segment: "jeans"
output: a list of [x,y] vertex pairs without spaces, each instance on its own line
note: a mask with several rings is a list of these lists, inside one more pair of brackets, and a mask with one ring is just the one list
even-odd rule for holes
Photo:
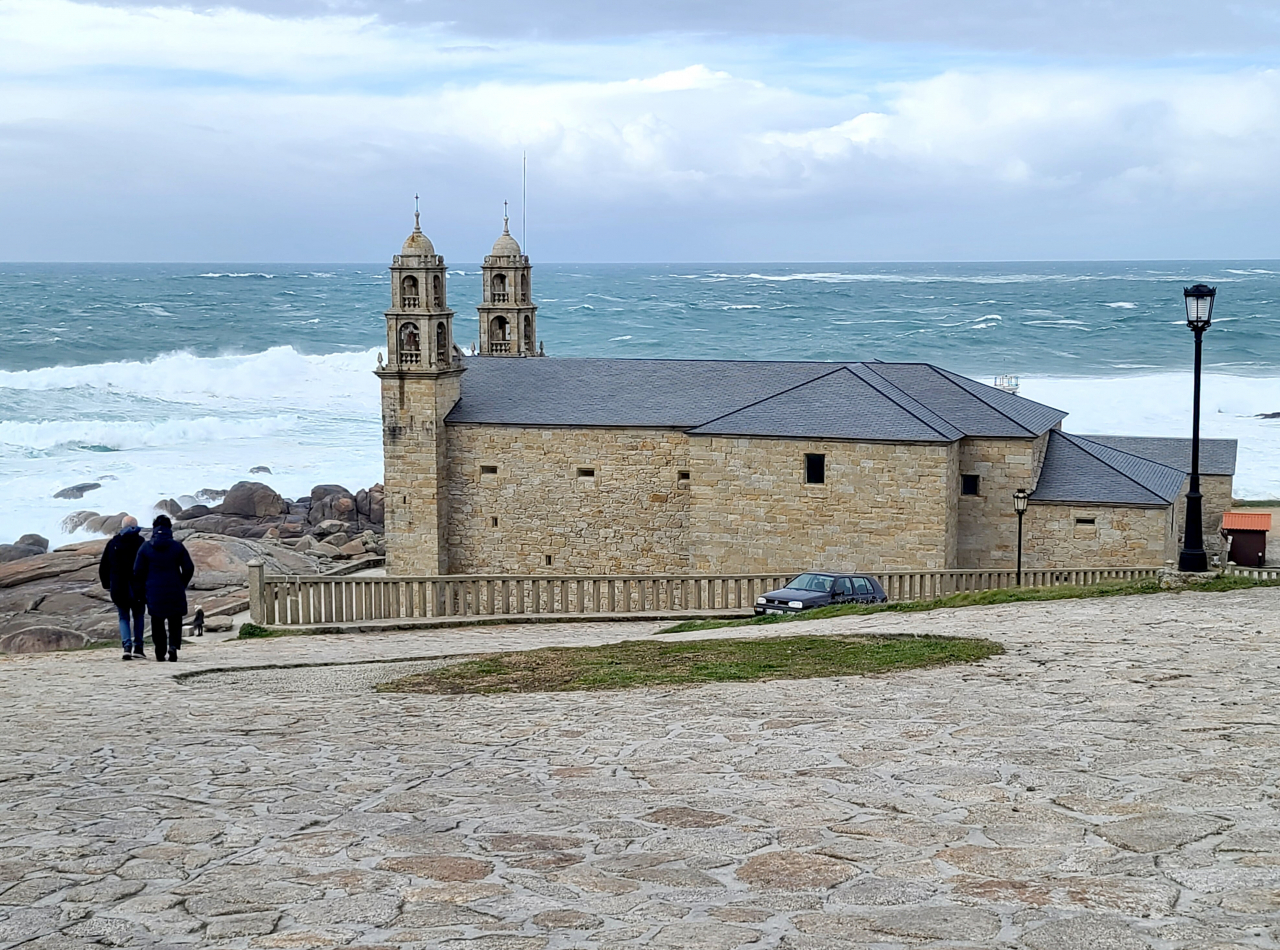
[[127,653],[132,650],[141,651],[143,644],[145,620],[145,605],[140,605],[133,607],[124,607],[117,605],[120,634],[123,651]]
[[163,660],[167,652],[176,652],[181,646],[182,615],[162,616],[152,615],[151,619],[153,640],[157,659]]

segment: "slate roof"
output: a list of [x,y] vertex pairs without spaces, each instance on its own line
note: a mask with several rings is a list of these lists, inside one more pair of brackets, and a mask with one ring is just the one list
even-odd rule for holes
[[1180,469],[1115,448],[1100,441],[1055,430],[1050,433],[1040,477],[1032,496],[1037,502],[1126,505],[1163,507],[1173,502],[1182,489],[1186,473]]
[[460,400],[446,419],[446,423],[583,427],[645,427],[684,429],[697,434],[949,443],[965,436],[1032,438],[1057,425],[1067,414],[926,364],[737,361],[466,357]]
[[[1191,439],[1096,435],[1085,435],[1089,440],[1175,468],[1186,473],[1190,473]],[[1234,475],[1237,455],[1237,441],[1230,439],[1202,439],[1200,443],[1200,470],[1202,475]]]

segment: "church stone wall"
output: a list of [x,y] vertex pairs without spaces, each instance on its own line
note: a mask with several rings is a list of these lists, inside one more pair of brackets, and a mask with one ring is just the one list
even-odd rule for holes
[[959,451],[960,474],[979,475],[979,495],[957,495],[958,513],[958,554],[955,565],[963,569],[1016,569],[1017,517],[1014,510],[1013,493],[1020,488],[1030,491],[1035,487],[1048,442],[1048,433],[1034,439],[967,438],[961,441]]
[[[1036,503],[1032,501],[1025,516],[1023,568],[1028,570],[1073,567],[1160,567],[1170,556],[1171,506],[1154,508]],[[1079,523],[1093,519],[1093,525]]]
[[[688,571],[689,483],[677,477],[689,468],[689,437],[680,431],[625,428],[582,429],[451,425],[448,476],[450,510],[448,536],[450,570],[454,573],[656,573]],[[591,469],[592,476],[579,476],[581,469]]]
[[[691,440],[692,502],[689,536],[694,571],[737,573],[816,567],[872,571],[945,568],[955,549],[954,480],[957,469],[954,446],[937,444],[859,443],[751,438],[704,437]],[[824,484],[805,484],[805,453],[826,455]]]

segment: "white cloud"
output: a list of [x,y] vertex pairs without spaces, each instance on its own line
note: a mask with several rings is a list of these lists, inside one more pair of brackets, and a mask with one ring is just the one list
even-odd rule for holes
[[[748,55],[714,44],[686,48],[678,43],[466,45],[434,26],[396,26],[365,17],[280,18],[240,11],[96,7],[59,0],[12,0],[0,6],[0,196],[14,224],[0,235],[0,258],[369,259],[384,257],[390,220],[421,187],[436,227],[482,249],[502,198],[514,196],[521,150],[529,150],[545,252],[561,259],[1110,256],[1200,256],[1254,246],[1256,257],[1280,253],[1266,214],[1280,203],[1280,73],[1270,70],[1039,64],[953,67],[909,81],[835,83],[824,65],[823,93],[806,91],[804,57],[755,71]],[[1181,202],[1211,202],[1213,226],[1183,234],[1169,229]],[[65,223],[71,211],[111,241],[67,249]]]

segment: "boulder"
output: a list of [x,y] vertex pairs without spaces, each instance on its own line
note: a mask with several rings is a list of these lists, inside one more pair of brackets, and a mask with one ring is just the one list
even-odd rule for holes
[[65,488],[55,493],[53,497],[56,499],[78,499],[83,497],[87,493],[101,487],[101,484],[97,482],[87,482]]
[[46,549],[31,545],[15,544],[0,544],[0,564],[40,555],[46,553]]
[[340,557],[340,553],[339,549],[325,542],[317,542],[311,550],[312,553],[328,558],[335,558]]
[[333,494],[350,495],[350,493],[345,487],[335,484],[321,484],[313,487],[310,494],[310,502],[313,504],[326,497]]
[[98,513],[93,511],[82,510],[71,513],[62,520],[61,525],[63,532],[68,534],[72,534],[81,529],[90,519],[99,517]]
[[243,481],[235,484],[226,494],[218,508],[220,513],[259,518],[283,515],[287,509],[280,495],[268,486],[260,482]]
[[343,487],[324,485],[312,488],[311,499],[311,506],[308,513],[308,518],[311,524],[315,525],[327,520],[337,520],[349,523],[359,521],[355,497]]
[[303,535],[293,547],[295,551],[303,552],[312,551],[318,543],[315,538],[309,535]]
[[22,546],[26,546],[39,548],[40,553],[47,553],[49,546],[49,540],[38,534],[28,533],[18,538],[15,544]]
[[325,543],[331,544],[335,547],[341,548],[351,540],[346,533],[340,531],[329,535],[324,538]]
[[218,490],[205,488],[198,491],[195,496],[196,501],[207,503],[215,503],[221,501],[227,494],[227,490]]
[[366,552],[363,542],[358,539],[354,539],[344,544],[339,547],[340,553],[348,557],[358,557],[363,556]]
[[272,470],[268,466],[261,465],[252,467],[249,471],[250,474],[272,474]]
[[314,574],[318,566],[314,558],[306,557],[284,547],[244,538],[234,538],[204,534],[194,534],[183,541],[197,569],[190,588],[197,590],[211,590],[247,584],[249,560],[261,559],[268,574]]
[[176,499],[163,499],[153,506],[154,510],[168,515],[173,519],[177,519],[184,510],[182,505]]
[[211,514],[214,510],[203,504],[196,504],[181,511],[175,518],[175,520],[182,521],[186,521],[204,517]]
[[83,648],[90,640],[85,634],[66,627],[44,624],[34,624],[7,631],[0,635],[0,653],[13,654],[39,653],[50,651]]
[[106,536],[110,536],[118,533],[122,526],[124,518],[128,516],[128,512],[120,512],[114,515],[95,516],[88,519],[83,526],[85,530]]
[[322,538],[345,531],[347,526],[344,522],[334,519],[330,519],[315,524],[312,533],[318,538]]
[[199,504],[198,500],[192,495],[185,494],[178,496],[177,501],[181,508],[185,510]]

